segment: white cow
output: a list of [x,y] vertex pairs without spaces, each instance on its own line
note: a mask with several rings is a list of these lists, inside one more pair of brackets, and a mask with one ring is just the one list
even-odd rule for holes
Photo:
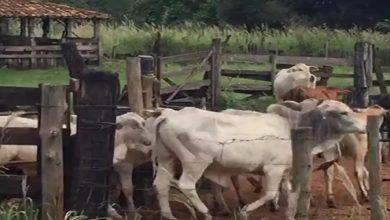
[[[185,108],[180,111],[166,110],[155,120],[154,127],[156,134],[154,146],[160,146],[152,149],[157,161],[156,176],[154,183],[158,193],[158,197],[163,217],[170,219],[175,219],[170,209],[168,200],[170,184],[173,179],[173,164],[176,157],[181,163],[183,172],[177,184],[179,188],[190,200],[195,207],[208,218],[210,218],[209,210],[200,199],[195,189],[195,185],[202,175],[223,186],[227,185],[230,181],[231,176],[246,173],[251,173],[264,175],[264,183],[265,195],[258,200],[244,207],[243,212],[253,211],[275,197],[279,191],[279,187],[284,175],[291,169],[292,156],[290,134],[290,124],[287,119],[276,114],[252,115],[236,115],[211,112],[193,108]],[[363,132],[365,127],[352,118],[337,111],[322,112],[318,110],[314,110],[307,113],[291,112],[291,114],[296,114],[299,122],[306,126],[312,125],[312,120],[320,119],[326,116],[326,120],[320,121],[325,126],[329,126],[330,129],[315,138],[316,144],[313,151],[322,151],[332,146],[344,133],[355,132]],[[320,133],[315,129],[314,134]]]
[[[21,162],[35,162],[37,157],[37,146],[33,145],[0,145],[0,165],[4,165],[8,163],[13,160],[17,160]],[[17,127],[36,128],[38,123],[37,124],[37,120],[19,117],[18,113],[8,116],[0,116],[0,127],[4,128],[11,127]],[[0,132],[0,138],[3,138],[3,134]]]
[[[115,170],[118,172],[122,186],[122,190],[127,200],[129,209],[134,210],[133,196],[132,171],[137,166],[145,162],[150,161],[150,152],[151,138],[149,134],[145,129],[145,119],[134,113],[127,113],[116,118],[117,128],[115,135],[115,144],[113,161]],[[36,162],[37,158],[37,146],[33,145],[0,145],[0,164],[6,164],[13,160],[17,160],[19,162]],[[23,118],[16,115],[12,115],[10,116],[0,116],[0,127],[25,127],[36,128],[38,124],[36,119]],[[76,125],[77,117],[72,114],[71,121],[71,133],[72,135],[76,133]],[[110,205],[109,211],[114,216],[118,216]]]
[[[342,156],[348,156],[352,158],[354,162],[354,167],[355,175],[358,181],[359,188],[364,199],[368,199],[368,191],[369,187],[368,180],[368,172],[365,166],[365,158],[368,151],[368,141],[366,133],[357,133],[353,134],[346,134],[341,141],[341,145],[344,151]],[[297,103],[293,101],[286,101],[282,104],[294,109],[301,111],[306,111],[311,110],[317,107],[323,110],[339,110],[347,112],[353,117],[360,121],[362,124],[367,125],[367,115],[383,115],[387,112],[382,108],[378,106],[372,106],[368,108],[353,111],[349,106],[341,102],[333,100],[326,100],[320,103],[318,100],[312,99],[308,99],[300,103]],[[334,166],[332,166],[325,170],[326,187],[327,203],[329,207],[335,207],[335,200],[333,192]],[[326,161],[335,161],[340,155],[339,151],[335,148],[334,148],[322,153]]]
[[276,98],[278,102],[283,101],[282,97],[291,90],[299,86],[310,88],[315,88],[317,79],[314,75],[310,73],[310,68],[315,68],[317,67],[308,66],[302,63],[300,63],[288,69],[283,69],[279,71],[275,77],[273,84],[275,98]]
[[117,117],[116,122],[122,126],[115,134],[115,143],[113,163],[115,171],[118,172],[122,188],[122,191],[126,198],[128,209],[132,211],[135,209],[133,198],[133,188],[132,175],[134,168],[145,163],[150,161],[151,145],[151,137],[149,133],[145,128],[145,120],[136,113],[127,113]]

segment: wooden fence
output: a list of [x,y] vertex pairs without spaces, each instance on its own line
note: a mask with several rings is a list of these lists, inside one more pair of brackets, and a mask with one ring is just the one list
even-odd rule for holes
[[[38,107],[38,128],[16,128],[12,127],[0,128],[0,144],[17,145],[38,145],[37,161],[29,161],[28,165],[38,163],[38,174],[40,180],[26,183],[27,175],[0,175],[0,194],[4,196],[22,197],[26,196],[25,192],[26,186],[35,183],[32,187],[32,191],[41,195],[31,194],[29,190],[27,195],[39,200],[42,206],[40,219],[63,219],[64,210],[72,210],[79,211],[92,218],[107,216],[107,205],[112,169],[116,115],[116,105],[119,87],[118,75],[101,72],[90,72],[80,76],[80,84],[73,83],[69,86],[64,85],[54,86],[43,84],[38,88],[8,87],[0,87],[0,105],[7,108],[28,106],[32,108]],[[77,133],[75,137],[71,137],[70,122],[70,110],[67,106],[73,106],[77,114]],[[12,162],[11,166],[19,167],[26,164]],[[74,95],[74,105],[70,103],[72,91]],[[93,196],[89,196],[92,192]]]
[[[50,219],[50,217],[56,219],[62,218],[63,210],[63,164],[62,143],[64,138],[65,143],[70,136],[69,127],[63,130],[63,125],[65,121],[65,113],[67,109],[66,98],[67,86],[54,86],[43,84],[38,88],[19,88],[13,87],[1,88],[1,93],[0,104],[8,105],[26,106],[39,104],[40,108],[38,118],[38,128],[15,128],[9,127],[0,129],[2,137],[0,141],[0,144],[17,145],[38,145],[38,150],[39,168],[38,173],[41,178],[41,189],[42,215],[42,219]],[[17,176],[2,178],[2,187],[11,191],[1,193],[14,195],[21,191],[26,184],[23,180],[27,177]],[[9,185],[15,183],[18,185]]]
[[[238,54],[221,53],[220,49],[214,49],[220,47],[220,40],[215,39],[212,43],[211,49],[212,55],[208,57],[210,51],[204,51],[186,54],[157,58],[157,62],[156,75],[171,86],[161,90],[161,98],[164,104],[171,105],[195,105],[200,103],[199,100],[208,97],[212,107],[218,103],[220,103],[218,91],[224,90],[251,95],[256,97],[260,95],[273,95],[272,82],[273,78],[279,69],[289,67],[298,63],[302,63],[321,67],[315,74],[323,79],[319,82],[323,85],[327,85],[327,81],[331,78],[342,78],[354,80],[354,95],[350,103],[356,106],[367,106],[367,102],[362,97],[359,99],[357,94],[362,94],[367,99],[368,93],[361,93],[361,88],[368,86],[379,87],[382,94],[387,93],[387,87],[390,86],[390,81],[385,77],[386,71],[390,71],[390,67],[385,67],[381,66],[381,60],[375,56],[374,46],[368,43],[358,43],[355,47],[355,57],[347,59],[343,58],[317,57],[291,56],[284,56],[272,54],[268,55]],[[222,68],[222,63],[233,63],[235,62],[245,62],[257,64],[270,64],[271,68],[265,71],[228,69]],[[220,76],[232,78],[241,78],[263,81],[244,85],[243,83],[231,85],[227,87],[220,84]],[[187,81],[179,83],[175,83],[175,78],[182,76],[189,76],[193,74],[194,70],[198,72],[205,72],[205,75],[201,81],[191,82]],[[191,63],[179,70],[171,71],[165,71],[165,65],[173,63],[182,63],[180,62]],[[354,73],[337,73],[333,72],[333,66],[347,66],[354,67]],[[376,79],[372,80],[373,77],[368,72],[362,72],[360,67],[362,62],[368,65],[364,70],[375,73]],[[363,55],[367,52],[358,53],[362,48],[369,48],[369,56]],[[207,64],[203,65],[198,64],[204,59],[210,60]],[[205,93],[210,86],[210,94]],[[172,93],[175,93],[175,99],[172,98]],[[367,80],[364,82],[358,79]],[[179,93],[176,88],[180,88]],[[368,56],[368,60],[364,59]]]
[[99,63],[101,58],[100,51],[101,49],[97,40],[93,39],[72,38],[68,38],[63,41],[57,40],[45,41],[41,42],[38,38],[29,38],[26,40],[13,42],[8,44],[7,41],[3,44],[0,37],[0,64],[8,67],[9,68],[20,68],[24,69],[31,68],[43,68],[63,66],[64,64],[61,46],[61,42],[74,42],[77,44],[77,48],[82,57],[90,64],[94,64]]
[[[309,219],[310,197],[311,191],[310,187],[311,181],[311,176],[313,165],[313,158],[312,154],[313,142],[312,128],[307,127],[301,128],[293,129],[291,134],[292,140],[293,162],[292,174],[293,193],[296,200],[289,204],[289,210],[288,215],[289,219],[305,220]],[[379,133],[381,118],[382,116],[368,116],[368,120],[367,129],[369,146],[368,157],[369,185],[370,186],[369,195],[371,214],[371,220],[384,220],[388,219],[388,210],[386,204],[386,200],[383,200],[382,181],[386,181],[381,178],[381,150],[379,146]]]

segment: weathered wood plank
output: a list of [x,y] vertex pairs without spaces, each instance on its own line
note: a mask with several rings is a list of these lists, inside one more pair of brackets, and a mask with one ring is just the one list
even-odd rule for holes
[[40,142],[40,138],[39,133],[37,128],[16,128],[12,127],[8,128],[1,128],[0,126],[0,145],[3,144],[27,145],[38,145]]
[[294,56],[276,56],[276,62],[280,64],[289,64],[294,65],[300,63],[304,63],[308,65],[323,66],[321,65],[336,66],[351,66],[352,62],[348,59],[344,58],[334,58],[318,57],[314,57]]
[[237,85],[232,85],[224,89],[226,91],[230,91],[238,93],[249,94],[257,94],[261,93],[272,94],[272,85],[266,85],[248,84],[235,84]]
[[354,100],[353,107],[364,108],[368,107],[369,101],[369,87],[372,86],[373,61],[373,45],[367,42],[357,42],[355,45],[354,68],[354,85],[356,93],[355,94],[356,96]]
[[270,55],[262,55],[244,54],[231,54],[226,53],[222,54],[222,61],[225,62],[245,62],[262,63],[269,62],[270,60]]
[[[354,78],[354,77],[353,73],[332,73],[331,75],[330,73],[329,77],[334,78]],[[329,75],[327,73],[321,73],[317,76],[324,77]]]
[[271,72],[269,71],[264,71],[246,70],[236,70],[226,69],[222,69],[221,71],[221,75],[223,76],[230,77],[234,77],[250,79],[254,79],[266,81],[271,81]]
[[152,109],[153,107],[153,85],[155,78],[152,74],[148,74],[150,75],[144,75],[141,77],[142,85],[142,90],[144,109]]
[[385,201],[382,197],[382,180],[380,175],[381,167],[381,156],[379,144],[379,132],[381,120],[381,116],[368,116],[367,130],[368,136],[369,147],[368,148],[368,159],[369,181],[370,186],[369,193],[369,198],[371,206],[371,220],[383,220],[387,219],[387,210]]
[[383,80],[382,85],[379,81],[375,80],[373,82],[372,80],[372,85],[375,86],[380,87],[381,85],[386,87],[389,86],[390,86],[390,80]]
[[140,58],[136,57],[130,57],[132,58],[127,58],[126,65],[127,88],[129,105],[133,112],[134,112],[141,115],[143,111],[144,108],[142,90],[141,71],[140,62]]
[[200,60],[207,56],[209,52],[207,51],[202,51],[198,52],[185,54],[173,55],[174,56],[161,57],[161,62],[163,65],[168,63],[177,62],[195,61]]
[[[185,84],[181,89],[181,91],[185,92],[187,91],[194,90],[198,90],[202,88],[203,87],[209,87],[210,85],[210,80],[203,80],[201,81],[193,82]],[[162,89],[161,94],[161,95],[165,95],[173,93],[179,86],[180,85],[175,85],[177,86],[173,86],[166,88]]]
[[[45,45],[43,46],[0,46],[0,52],[22,52],[41,51],[56,51],[61,52],[61,46],[59,45]],[[96,45],[77,45],[77,50],[82,51],[96,51],[98,48],[98,46]]]
[[83,75],[80,80],[80,89],[77,95],[75,110],[78,116],[77,129],[75,144],[69,146],[71,149],[70,158],[66,160],[70,165],[69,179],[71,180],[70,184],[69,195],[66,196],[67,200],[66,204],[69,210],[81,211],[91,219],[107,216],[107,209],[108,193],[110,189],[110,177],[112,173],[112,162],[114,147],[117,95],[119,91],[119,84],[118,75],[107,72],[90,72]]
[[382,66],[382,68],[383,72],[390,73],[390,66]]
[[210,86],[211,106],[210,106],[212,110],[217,110],[220,108],[221,104],[221,85],[220,81],[221,73],[221,54],[222,50],[221,45],[221,38],[217,38],[212,40],[212,46],[211,68]]
[[0,87],[0,105],[11,106],[28,106],[35,105],[39,103],[40,103],[40,96],[41,92],[40,92],[39,88],[27,87],[7,87],[4,86]]
[[289,219],[305,220],[309,219],[310,198],[311,190],[310,188],[313,159],[311,154],[314,142],[313,141],[313,131],[311,127],[303,127],[292,130],[291,135],[293,157],[292,168],[292,172],[293,176],[292,180],[293,192],[298,194],[297,201],[294,201],[295,204],[291,204],[291,208],[296,206],[296,212],[294,213],[288,212],[294,216],[289,216],[288,220]]
[[[168,72],[163,72],[162,75],[163,79],[165,77],[179,77],[188,74],[193,69],[197,66],[193,65],[188,65],[190,66],[186,66],[179,70]],[[210,65],[206,65],[201,67],[198,69],[198,72],[203,72],[211,70],[211,66]]]
[[66,108],[67,110],[66,97],[67,86],[54,86],[43,84],[41,87],[41,104],[40,125],[40,129],[39,133],[41,138],[41,168],[43,172],[41,172],[42,194],[42,204],[41,217],[43,220],[56,219],[60,219],[63,217],[64,205],[64,188],[63,184],[64,180],[63,169],[63,152],[62,129]]
[[[33,58],[40,59],[56,59],[61,58],[64,56],[61,54],[0,54],[0,59],[29,59]],[[84,58],[92,59],[96,59],[99,57],[95,54],[82,54],[80,55]]]

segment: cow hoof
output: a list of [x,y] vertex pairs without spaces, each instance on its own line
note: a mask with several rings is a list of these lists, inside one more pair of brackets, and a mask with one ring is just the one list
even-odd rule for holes
[[176,220],[178,219],[171,214],[165,214],[163,213],[161,214],[163,219],[172,220]]
[[236,218],[235,216],[235,219],[248,219],[248,215],[249,216],[247,211],[242,209],[240,211],[239,209],[239,213],[238,211]]
[[364,195],[362,195],[362,201],[366,203],[367,202],[369,202],[369,200],[368,196]]
[[328,198],[327,203],[328,208],[337,208],[336,204],[334,199],[329,199]]
[[213,216],[212,218],[212,215],[211,215],[208,213],[203,215],[205,215],[205,220],[212,220]]
[[280,206],[277,204],[275,204],[271,202],[270,205],[270,211],[272,212],[276,212],[280,210]]
[[216,211],[214,214],[218,216],[229,216],[232,212],[229,210],[219,210],[221,211]]

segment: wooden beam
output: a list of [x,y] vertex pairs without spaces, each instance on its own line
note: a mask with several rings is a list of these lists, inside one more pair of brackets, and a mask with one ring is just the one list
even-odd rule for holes
[[27,28],[28,32],[27,30],[28,37],[33,37],[34,33],[35,24],[35,20],[31,18],[28,18],[27,23]]
[[380,125],[382,120],[382,116],[368,116],[367,130],[368,136],[369,147],[368,148],[368,159],[369,181],[370,188],[369,191],[369,198],[371,206],[371,220],[383,220],[387,219],[387,212],[386,203],[381,196],[383,192],[382,189],[382,180],[380,175],[381,171],[381,150],[379,146],[379,139],[380,135],[379,133]]
[[264,63],[269,62],[270,58],[270,55],[262,55],[244,54],[233,54],[225,53],[223,54],[222,55],[222,61],[227,62],[245,62],[260,63]]
[[369,102],[368,95],[369,97],[369,88],[372,84],[373,62],[373,47],[371,43],[365,42],[359,42],[355,44],[354,68],[354,85],[356,93],[355,102],[352,107],[365,108],[368,106]]
[[98,61],[99,65],[101,65],[103,60],[103,54],[104,56],[103,49],[103,45],[101,33],[101,20],[94,20],[94,38],[97,42],[98,48]]
[[[37,59],[35,57],[37,54],[38,53],[34,50],[32,50],[30,54],[31,54],[30,65],[31,68],[36,68],[37,66]],[[30,38],[30,41],[31,47],[35,47],[36,45],[36,43],[35,38],[31,37],[33,38]]]
[[21,18],[20,21],[20,36],[23,37],[27,37],[27,33],[28,19],[26,18]]
[[2,144],[15,145],[38,145],[40,144],[40,140],[39,133],[37,128],[0,128],[0,145]]
[[70,163],[70,174],[71,179],[70,190],[70,195],[66,195],[68,210],[73,210],[81,212],[89,217],[87,219],[94,219],[107,216],[108,194],[110,190],[111,176],[113,171],[112,167],[115,133],[117,95],[119,91],[119,84],[118,75],[107,72],[88,72],[81,77],[80,82],[81,88],[77,94],[77,98],[75,108],[78,118],[76,139],[74,145],[70,147],[72,151],[66,161]]
[[72,36],[72,29],[73,23],[72,19],[66,19],[65,22],[65,36],[63,37],[67,38],[71,38]]
[[271,81],[271,72],[269,71],[263,71],[245,70],[238,70],[222,69],[221,71],[221,75],[224,76],[238,78],[254,79],[258,80]]
[[11,106],[34,106],[39,103],[40,103],[41,96],[41,92],[39,88],[27,87],[7,87],[4,86],[0,87],[0,105]]
[[41,151],[41,164],[42,200],[41,219],[45,220],[54,219],[59,219],[63,218],[64,204],[64,188],[63,184],[64,180],[63,171],[63,152],[62,129],[65,112],[67,108],[66,99],[67,86],[54,86],[43,84],[41,87],[41,104],[40,123]]
[[140,78],[142,78],[142,89],[143,97],[144,109],[152,109],[153,107],[153,86],[155,78],[154,76],[150,74],[151,75],[144,75]]
[[42,37],[45,38],[50,38],[51,21],[51,19],[49,18],[43,18],[42,21],[42,30],[43,32]]
[[382,94],[387,94],[387,89],[385,79],[383,74],[382,67],[381,68],[382,63],[381,59],[377,56],[378,49],[373,46],[374,50],[373,48],[373,71],[375,72],[381,95]]
[[293,216],[289,216],[289,219],[305,220],[309,219],[310,198],[311,190],[310,188],[313,159],[311,154],[313,146],[313,131],[311,127],[303,127],[292,130],[291,135],[293,159],[293,165],[292,172],[293,176],[292,180],[293,192],[298,194],[297,200],[295,205],[291,204],[291,207],[296,207],[296,211]]
[[0,36],[3,35],[9,35],[9,18],[5,18],[3,17],[1,18],[0,19]]
[[180,62],[195,61],[200,60],[207,56],[209,52],[207,51],[199,51],[201,52],[197,52],[185,54],[173,55],[174,56],[161,57],[161,61],[162,65],[164,65],[168,63],[176,62]]
[[143,111],[143,106],[142,86],[141,75],[140,58],[136,57],[129,57],[131,58],[127,58],[126,65],[127,87],[128,93],[129,105],[132,111],[140,115],[142,115]]
[[211,82],[210,86],[211,94],[211,109],[214,110],[218,110],[221,106],[221,86],[220,82],[221,70],[221,38],[217,38],[212,40],[212,47],[211,68],[211,79],[210,77]]

